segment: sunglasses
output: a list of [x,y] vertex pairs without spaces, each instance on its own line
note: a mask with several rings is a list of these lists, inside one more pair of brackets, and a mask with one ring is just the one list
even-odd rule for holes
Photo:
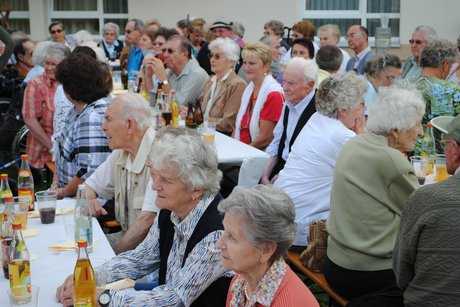
[[172,54],[176,52],[177,50],[170,48],[166,48],[162,49],[163,54],[164,53],[167,53]]
[[135,31],[138,31],[138,29],[134,29],[136,30],[125,30],[125,33],[128,34],[129,34]]
[[50,33],[53,34],[60,33],[64,30],[60,29],[56,29],[58,30],[51,30]]
[[410,39],[409,42],[411,45],[415,43],[416,45],[420,45],[424,43],[424,42],[420,40],[416,40]]

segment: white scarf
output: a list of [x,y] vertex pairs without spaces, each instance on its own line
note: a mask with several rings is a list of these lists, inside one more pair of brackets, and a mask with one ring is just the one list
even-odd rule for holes
[[[275,91],[283,93],[283,90],[281,86],[271,75],[267,75],[264,80],[259,91],[257,99],[252,112],[251,121],[249,125],[249,129],[251,137],[251,140],[255,140],[259,133],[259,122],[260,112],[264,105],[267,98],[268,94]],[[236,120],[235,135],[235,139],[240,140],[240,132],[241,122],[244,115],[247,110],[250,99],[254,89],[254,85],[251,81],[243,93],[240,108],[237,115]]]

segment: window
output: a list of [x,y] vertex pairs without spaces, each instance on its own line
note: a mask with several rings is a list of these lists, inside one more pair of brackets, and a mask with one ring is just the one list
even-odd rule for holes
[[9,29],[22,31],[30,35],[29,10],[29,0],[15,0],[10,2],[10,8],[9,25]]
[[392,35],[392,39],[391,43],[392,47],[399,47],[400,41],[399,37],[400,33],[400,0],[301,0],[303,9],[301,17],[310,21],[318,28],[325,24],[331,23],[336,24],[340,27],[342,36],[339,46],[348,46],[344,37],[349,26],[356,24],[360,24],[364,26],[368,29],[370,34],[369,41],[370,46],[374,46],[375,42],[374,36],[377,27],[381,27],[381,17],[388,18],[388,25],[391,29]]
[[73,34],[81,30],[86,30],[93,34],[96,38],[101,38],[101,32],[104,24],[110,21],[117,23],[120,27],[120,32],[123,32],[124,26],[128,19],[128,7],[127,0],[50,0],[50,13],[51,21],[61,20],[65,26],[67,34]]

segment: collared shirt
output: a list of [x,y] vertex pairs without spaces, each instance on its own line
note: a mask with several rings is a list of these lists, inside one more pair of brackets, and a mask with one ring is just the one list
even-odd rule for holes
[[410,56],[406,61],[403,66],[401,70],[401,79],[409,79],[416,78],[420,76],[422,71],[422,67],[418,65],[418,64],[414,56]]
[[250,307],[255,306],[257,302],[263,306],[270,306],[281,283],[286,273],[286,264],[282,257],[279,260],[275,261],[265,273],[261,280],[260,280],[256,289],[252,295],[248,296],[247,290],[247,282],[239,275],[231,286],[232,299],[230,302],[230,307]]
[[127,70],[128,72],[128,77],[133,77],[132,71],[139,71],[141,66],[143,57],[143,53],[141,49],[133,46],[131,46],[130,52],[129,54]]
[[285,165],[274,185],[280,188],[290,196],[295,206],[297,231],[294,245],[304,246],[308,245],[308,225],[315,220],[328,218],[330,208],[330,197],[336,160],[343,146],[348,140],[356,135],[353,131],[344,126],[340,120],[327,117],[316,111],[311,117],[298,136],[289,155]]
[[55,161],[58,155],[58,143],[67,117],[70,112],[74,107],[72,103],[66,98],[64,93],[63,86],[59,85],[56,90],[54,99],[55,109],[53,123],[53,134],[52,138],[53,146],[53,161]]
[[[42,75],[32,80],[30,80],[25,90],[24,95],[22,112],[25,119],[36,118],[43,129],[50,139],[53,133],[54,100],[57,83],[51,80],[44,75]],[[49,151],[38,139],[34,137],[33,133],[29,133],[26,145],[26,151],[31,166],[37,168],[43,168],[45,163],[51,161],[52,157]]]
[[[104,120],[104,113],[108,105],[107,100],[101,99],[89,104],[85,105],[81,112],[74,107],[69,114],[66,120],[59,145],[59,157],[57,165],[57,172],[60,186],[65,186],[75,176],[83,180],[87,179],[102,162],[109,156],[111,151],[108,145],[107,137],[102,129],[102,124]],[[91,158],[88,157],[91,153]]]
[[[286,101],[285,105],[289,108],[289,112],[287,126],[285,145],[283,150],[282,157],[286,162],[289,154],[289,145],[296,126],[299,120],[302,113],[309,104],[314,95],[314,91],[311,92],[295,106],[290,102]],[[268,147],[267,146],[266,153],[271,157],[277,156],[278,152],[279,144],[281,138],[284,130],[284,125],[283,123],[285,108],[283,107],[281,116],[275,127],[273,132],[274,138]]]
[[377,91],[374,87],[373,85],[367,77],[366,75],[366,80],[368,84],[368,88],[366,93],[364,97],[365,106],[366,106],[365,114],[368,115],[368,109],[370,105],[373,101],[377,95]]
[[[214,197],[204,197],[182,222],[175,213],[171,213],[171,220],[174,225],[174,238],[167,262],[166,283],[155,288],[150,291],[137,291],[130,289],[111,291],[112,300],[109,306],[188,306],[213,282],[224,275],[226,271],[221,262],[221,252],[215,248],[216,241],[222,236],[223,230],[211,232],[196,245],[189,254],[182,268],[183,257],[188,241],[204,212],[212,201]],[[159,240],[160,231],[157,219],[145,239],[136,249],[125,252],[113,258],[103,267],[96,268],[95,273],[98,281],[109,283],[126,278],[138,279],[155,271],[159,266],[160,259]]]
[[354,67],[354,69],[357,69],[359,65],[361,60],[364,58],[367,53],[371,51],[371,49],[368,45],[366,48],[361,51],[361,52],[354,56],[355,60]]
[[118,41],[119,40],[115,39],[112,45],[110,45],[105,41],[107,40],[103,39],[102,42],[109,55],[112,55],[114,58],[116,55],[115,47],[118,47],[119,45]]
[[190,59],[177,77],[172,70],[168,69],[166,71],[168,79],[170,85],[176,92],[176,98],[179,104],[186,106],[188,102],[193,102],[194,104],[196,99],[203,96],[204,88],[207,81],[209,77],[205,70],[201,68],[197,61],[194,59]]

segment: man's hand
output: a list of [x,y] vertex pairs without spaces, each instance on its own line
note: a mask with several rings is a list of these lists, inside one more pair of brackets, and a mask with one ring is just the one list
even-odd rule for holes
[[167,77],[166,72],[164,68],[164,64],[160,59],[156,58],[150,58],[145,61],[146,74],[148,77],[151,71],[157,76],[158,80],[162,82],[167,79]]
[[56,293],[56,298],[59,303],[62,303],[63,306],[72,306],[73,304],[73,296],[74,292],[73,285],[73,274],[72,274],[70,275],[69,275],[61,286],[57,288]]
[[97,198],[93,198],[95,199],[89,199],[88,201],[91,207],[92,212],[94,217],[100,217],[101,215],[105,215],[109,214],[107,212],[101,205]]

